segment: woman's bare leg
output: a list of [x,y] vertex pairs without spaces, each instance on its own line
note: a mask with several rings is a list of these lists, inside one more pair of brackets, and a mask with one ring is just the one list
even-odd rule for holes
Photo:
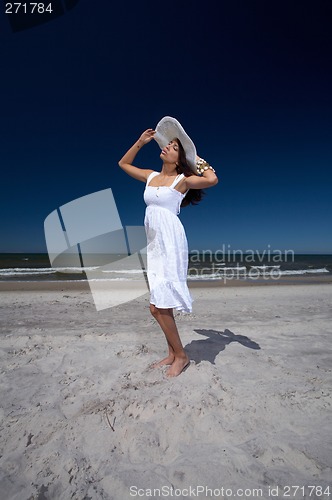
[[[152,365],[153,367],[157,367],[166,365],[170,365],[174,362],[175,356],[174,350],[173,349],[167,338],[166,332],[167,330],[167,324],[165,324],[164,319],[164,315],[160,314],[161,309],[156,308],[153,304],[150,304],[150,311],[153,316],[157,321],[159,324],[165,335],[168,346],[168,356],[161,360],[162,361],[157,362]],[[169,311],[174,312],[170,308]],[[162,310],[165,311],[165,309]]]
[[163,309],[155,307],[153,304],[150,304],[150,309],[151,313],[158,322],[164,333],[167,341],[169,353],[167,357],[154,365],[155,366],[171,365],[167,372],[168,377],[178,376],[188,364],[190,361],[182,345],[175,322],[172,309]]

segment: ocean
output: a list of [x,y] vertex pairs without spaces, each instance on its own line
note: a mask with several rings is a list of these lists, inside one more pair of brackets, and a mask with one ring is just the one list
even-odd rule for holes
[[[196,252],[189,254],[188,281],[207,281],[239,279],[239,280],[272,279],[276,280],[284,276],[290,276],[294,278],[301,276],[332,276],[332,255],[313,254],[309,255],[299,254],[275,254],[277,255],[218,253],[200,253]],[[141,279],[146,266],[144,257],[134,265],[132,261],[127,267],[127,256],[119,255],[105,256],[89,259],[90,263],[97,263],[86,267],[79,265],[64,265],[60,267],[52,267],[48,255],[44,254],[2,253],[0,257],[0,282],[29,282],[78,281],[87,280],[87,275],[93,273],[94,279],[101,280],[124,280],[129,281]],[[117,262],[117,266],[106,267],[106,264]]]

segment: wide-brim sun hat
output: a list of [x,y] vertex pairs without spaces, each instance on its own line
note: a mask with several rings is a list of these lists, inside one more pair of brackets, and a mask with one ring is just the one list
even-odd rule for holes
[[196,156],[197,156],[196,149],[195,145],[180,123],[174,118],[169,116],[165,116],[160,120],[155,129],[155,133],[154,138],[162,150],[170,141],[176,138],[180,141],[185,153],[187,161],[190,167],[194,173],[197,173]]

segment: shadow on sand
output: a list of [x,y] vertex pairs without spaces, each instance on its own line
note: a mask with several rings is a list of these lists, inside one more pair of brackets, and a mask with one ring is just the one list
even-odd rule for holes
[[252,349],[259,350],[260,348],[259,344],[242,335],[236,335],[226,328],[223,332],[221,331],[202,329],[194,329],[195,332],[208,338],[201,340],[194,340],[185,346],[185,350],[192,361],[193,360],[197,364],[204,360],[208,361],[213,364],[215,364],[215,360],[217,355],[226,348],[227,345],[233,342],[238,342],[245,347]]

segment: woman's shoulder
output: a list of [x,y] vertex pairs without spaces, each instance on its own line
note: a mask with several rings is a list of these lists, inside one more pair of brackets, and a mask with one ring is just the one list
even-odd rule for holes
[[154,177],[157,175],[161,174],[160,173],[159,171],[149,170],[149,173],[147,177],[146,182],[147,183]]

